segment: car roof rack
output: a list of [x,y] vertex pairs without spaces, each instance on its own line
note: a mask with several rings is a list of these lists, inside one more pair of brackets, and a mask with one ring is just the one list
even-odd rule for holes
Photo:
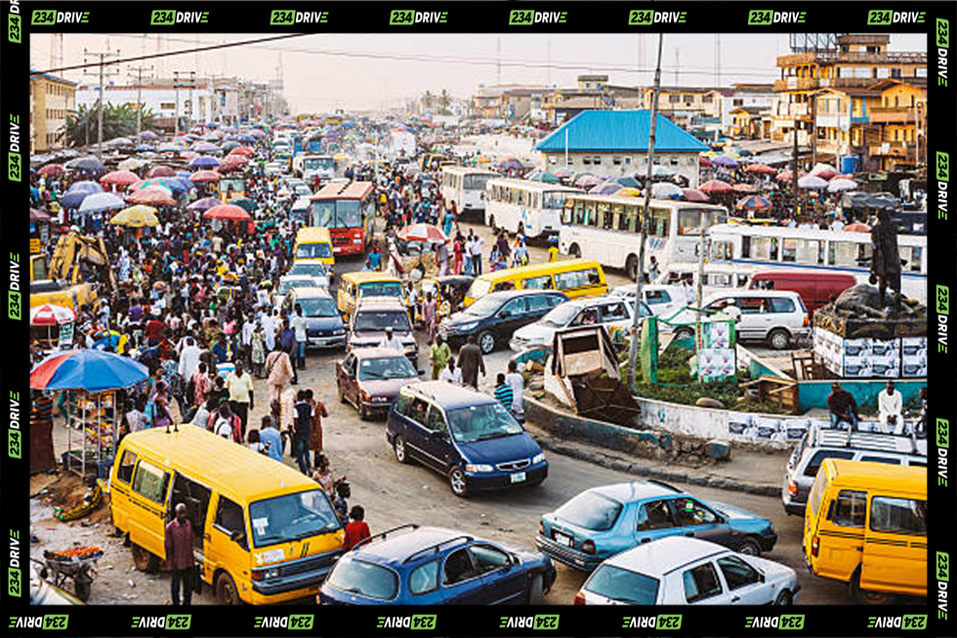
[[414,559],[424,554],[431,553],[438,553],[440,547],[453,542],[462,540],[466,542],[474,540],[472,536],[463,534],[444,540],[415,552],[403,560],[403,564],[409,563]]
[[827,428],[816,425],[812,427],[810,441],[812,445],[849,448],[871,451],[927,456],[927,448],[926,439],[918,439],[915,433],[905,434],[896,434],[877,432],[854,431],[849,428]]
[[389,534],[393,534],[398,531],[406,529],[413,531],[419,528],[420,525],[410,523],[391,528],[362,540],[352,547],[352,551],[361,546],[372,543],[373,541],[380,540],[385,540]]

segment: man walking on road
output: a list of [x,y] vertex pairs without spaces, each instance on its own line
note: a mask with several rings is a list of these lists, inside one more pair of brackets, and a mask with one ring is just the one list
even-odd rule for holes
[[167,524],[165,528],[165,542],[166,566],[171,572],[171,601],[173,605],[180,606],[180,586],[183,590],[182,605],[191,605],[192,591],[192,579],[194,562],[192,541],[193,537],[192,524],[188,517],[188,511],[185,503],[178,503],[175,507],[175,519]]
[[242,436],[245,441],[248,415],[250,410],[254,409],[254,403],[253,382],[250,374],[244,370],[244,365],[241,359],[236,359],[234,371],[229,374],[226,379],[226,386],[229,391],[229,396],[233,412],[239,416],[241,424]]
[[511,412],[520,423],[524,422],[523,396],[524,388],[524,378],[517,370],[517,365],[514,360],[510,360],[507,367],[508,372],[505,376],[505,382],[512,388],[513,398],[511,408]]
[[480,371],[483,377],[486,373],[481,349],[477,346],[475,336],[469,335],[466,345],[462,347],[459,353],[459,359],[458,364],[462,372],[463,384],[478,389],[478,375]]

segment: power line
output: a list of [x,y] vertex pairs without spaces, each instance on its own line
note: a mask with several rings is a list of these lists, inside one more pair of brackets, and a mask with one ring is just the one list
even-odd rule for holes
[[[108,63],[114,65],[193,53],[239,47],[257,43],[295,38],[315,34],[287,34],[285,35],[268,37],[231,43],[227,43],[154,54],[120,58]],[[39,71],[32,71],[29,75],[35,75],[59,73],[66,71],[84,69],[91,67],[99,66],[99,63],[86,63],[76,65],[66,66]]]

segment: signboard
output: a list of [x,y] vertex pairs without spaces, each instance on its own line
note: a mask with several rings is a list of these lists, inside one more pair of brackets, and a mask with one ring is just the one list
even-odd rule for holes
[[63,350],[68,349],[72,346],[74,329],[74,322],[70,322],[60,325],[58,347]]
[[39,254],[41,251],[41,244],[39,238],[31,238],[29,242],[30,249],[30,254]]

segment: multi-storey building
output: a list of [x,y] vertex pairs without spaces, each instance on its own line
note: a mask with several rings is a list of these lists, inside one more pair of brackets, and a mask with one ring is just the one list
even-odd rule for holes
[[43,152],[54,149],[62,148],[67,117],[76,107],[76,83],[50,74],[32,73],[30,77],[30,152]]

